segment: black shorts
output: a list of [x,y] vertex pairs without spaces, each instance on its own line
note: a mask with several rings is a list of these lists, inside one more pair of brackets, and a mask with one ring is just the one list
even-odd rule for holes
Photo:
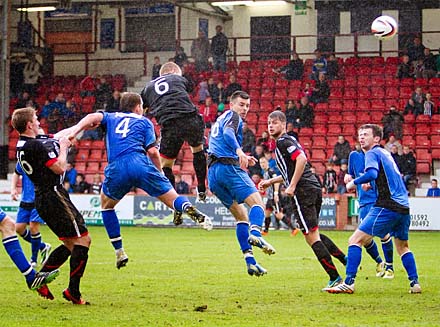
[[178,118],[166,121],[161,128],[161,138],[159,151],[161,155],[167,158],[174,159],[176,158],[185,140],[190,146],[195,147],[204,144],[204,124],[203,117],[198,114],[190,114],[184,118]]
[[272,199],[268,199],[266,203],[266,210],[274,211],[278,211],[276,209],[276,205],[274,200]]
[[44,192],[38,192],[36,195],[36,208],[40,216],[46,223],[51,230],[57,235],[60,240],[71,238],[78,238],[88,234],[88,231],[82,215],[70,200],[68,192],[60,185],[54,188],[49,189]]
[[305,190],[301,189],[297,189],[295,195],[292,199],[293,203],[293,212],[296,220],[303,234],[307,234],[311,231],[316,230],[318,227],[319,215],[322,203],[322,191],[319,189],[309,189]]

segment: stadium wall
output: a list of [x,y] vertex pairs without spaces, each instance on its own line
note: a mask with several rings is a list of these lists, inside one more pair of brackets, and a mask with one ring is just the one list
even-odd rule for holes
[[[173,212],[159,200],[150,196],[137,195],[124,197],[116,207],[117,212],[121,225],[134,225],[150,227],[173,227]],[[331,196],[324,196],[320,214],[320,228],[342,230],[353,229],[357,226],[358,204],[357,199],[346,195],[335,195]],[[418,197],[420,198],[410,198],[411,216],[411,230],[440,230],[440,220],[437,215],[440,209],[440,202],[434,198]],[[215,228],[233,228],[235,224],[235,219],[216,197],[208,197],[206,203],[200,202],[193,195],[188,198],[202,211],[212,218]],[[88,225],[102,225],[99,195],[91,195],[71,194],[70,197],[75,206],[79,209]],[[19,206],[19,201],[12,201],[9,194],[0,194],[0,205],[6,213],[15,219]],[[183,226],[190,227],[195,225],[191,219],[185,217]]]
[[[190,54],[191,40],[197,36],[200,18],[207,21],[209,38],[215,34],[215,26],[219,24],[224,26],[225,34],[229,37],[249,38],[250,34],[250,23],[251,17],[291,16],[291,35],[298,36],[296,44],[297,52],[310,55],[303,55],[302,58],[310,58],[317,45],[316,37],[317,29],[317,11],[313,8],[306,9],[302,14],[298,14],[292,4],[287,4],[276,6],[260,6],[256,7],[236,6],[230,13],[233,19],[229,21],[223,21],[220,17],[207,15],[194,11],[182,8],[180,18],[180,31],[176,28],[176,38],[179,34],[185,51]],[[125,74],[131,79],[142,75],[144,70],[143,53],[130,53],[120,52],[118,45],[113,49],[102,49],[98,46],[95,52],[90,54],[89,74],[94,72],[118,74]],[[100,30],[100,20],[115,17],[116,41],[125,41],[125,16],[122,9],[103,5],[93,14],[92,23],[93,40],[99,40]],[[61,58],[62,62],[56,62],[54,69],[56,75],[76,75],[85,74],[84,53],[74,55],[62,55],[56,56],[57,61]],[[440,31],[440,9],[422,9],[423,31]],[[371,35],[359,36],[358,43],[358,51],[371,51],[363,55],[378,55],[380,43]],[[345,36],[336,36],[335,47],[336,52],[346,52],[340,57],[348,57],[355,50],[354,45],[355,41],[353,36],[343,35]],[[147,74],[150,74],[154,56],[159,56],[163,63],[175,54],[171,51],[147,52]],[[350,34],[351,15],[349,11],[341,11],[339,15],[340,19],[340,34]],[[44,15],[40,13],[29,13],[29,18],[35,28],[44,36]],[[440,33],[426,34],[423,39],[425,46],[437,49],[440,43]],[[250,54],[250,39],[238,39],[237,44],[237,54]],[[382,51],[394,51],[383,55],[396,55],[398,40],[396,38],[387,42],[382,42]],[[14,11],[11,16],[11,25],[16,26],[19,20],[19,13]],[[383,10],[382,13],[390,15],[398,19],[398,10]],[[11,39],[16,41],[16,29],[11,29]],[[151,37],[160,37],[161,28],[158,28],[157,33]],[[239,57],[239,60],[248,60],[250,57]],[[176,26],[178,26],[178,18],[176,14]],[[119,39],[119,25],[121,31]]]

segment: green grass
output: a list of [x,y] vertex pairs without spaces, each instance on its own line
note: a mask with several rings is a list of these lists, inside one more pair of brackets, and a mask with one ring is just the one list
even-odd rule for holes
[[[147,326],[321,326],[440,326],[440,300],[439,257],[437,248],[440,243],[440,233],[411,233],[411,247],[416,256],[423,294],[408,295],[408,282],[399,258],[395,253],[396,279],[384,280],[375,277],[375,263],[364,254],[361,270],[357,278],[356,293],[352,295],[334,295],[321,292],[327,281],[327,277],[301,235],[292,238],[287,231],[273,231],[267,238],[279,250],[275,256],[269,257],[256,250],[257,260],[269,271],[268,275],[258,278],[248,276],[233,230],[215,230],[209,233],[203,230],[174,228],[163,229],[127,227],[122,229],[126,250],[130,258],[128,265],[120,270],[116,270],[113,250],[102,227],[91,227],[92,245],[87,269],[82,284],[83,297],[91,302],[91,306],[75,306],[63,300],[61,293],[68,283],[68,264],[62,267],[61,275],[49,286],[56,297],[54,301],[46,301],[27,289],[23,279],[4,252],[0,257],[2,283],[0,293],[0,326]],[[345,249],[350,232],[327,232],[341,248]],[[42,228],[43,237],[54,245],[58,243],[48,228]],[[337,262],[340,272],[344,276],[344,268]],[[194,309],[204,306],[208,307],[201,312]],[[21,243],[28,253],[29,245]]]

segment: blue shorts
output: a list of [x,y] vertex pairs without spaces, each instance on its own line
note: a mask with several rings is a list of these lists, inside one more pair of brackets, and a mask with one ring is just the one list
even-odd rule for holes
[[17,215],[16,222],[17,223],[25,223],[27,224],[31,222],[35,222],[37,223],[44,224],[45,223],[39,215],[36,209],[34,208],[30,210],[29,209],[19,208]]
[[253,193],[258,192],[254,183],[246,172],[238,166],[229,164],[215,163],[208,170],[208,186],[212,193],[216,195],[219,200],[229,209],[235,200],[238,204],[243,203],[245,199]]
[[127,155],[109,164],[104,170],[105,179],[103,183],[102,190],[105,195],[115,200],[120,200],[134,187],[140,188],[153,197],[157,197],[166,193],[173,188],[166,176],[157,169],[146,155],[134,154],[136,155]]
[[361,207],[359,207],[359,221],[362,222],[368,214],[371,209],[374,205],[374,203],[369,203],[371,204],[367,204]]
[[403,240],[408,240],[408,236],[411,218],[410,219],[410,214],[406,214],[398,213],[394,211],[387,209],[379,207],[373,207],[365,218],[361,223],[358,228],[362,231],[368,234],[373,236],[377,236],[383,238],[389,233],[396,238]]
[[0,208],[0,221],[1,223],[6,216],[7,216],[5,212]]

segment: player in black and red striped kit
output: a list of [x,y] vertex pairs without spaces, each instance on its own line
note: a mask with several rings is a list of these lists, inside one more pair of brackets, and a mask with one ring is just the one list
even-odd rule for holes
[[[89,247],[91,240],[83,218],[71,201],[67,192],[63,187],[63,178],[67,164],[67,152],[71,142],[63,135],[68,135],[68,130],[60,131],[54,138],[39,135],[39,122],[34,109],[30,108],[16,109],[12,116],[12,125],[19,132],[20,136],[17,146],[17,158],[20,165],[35,187],[35,206],[40,216],[63,243],[52,252],[41,271],[50,271],[59,267],[70,257],[70,277],[69,286],[63,292],[63,297],[75,304],[90,304],[81,298],[80,287],[80,281],[87,264]],[[45,285],[45,294],[39,293],[49,299],[53,299],[53,295]]]
[[265,188],[275,183],[284,182],[286,188],[285,192],[290,197],[293,204],[294,215],[300,228],[304,235],[306,241],[312,249],[324,269],[329,276],[330,280],[327,287],[336,285],[343,282],[332,260],[331,256],[335,257],[345,265],[346,261],[345,255],[333,242],[330,238],[320,233],[318,224],[320,211],[322,202],[322,193],[321,186],[315,175],[312,173],[310,164],[307,160],[304,150],[295,137],[291,136],[286,133],[286,116],[280,111],[273,111],[268,118],[268,129],[269,133],[276,141],[276,150],[275,150],[277,165],[282,175],[260,182],[260,187]]

